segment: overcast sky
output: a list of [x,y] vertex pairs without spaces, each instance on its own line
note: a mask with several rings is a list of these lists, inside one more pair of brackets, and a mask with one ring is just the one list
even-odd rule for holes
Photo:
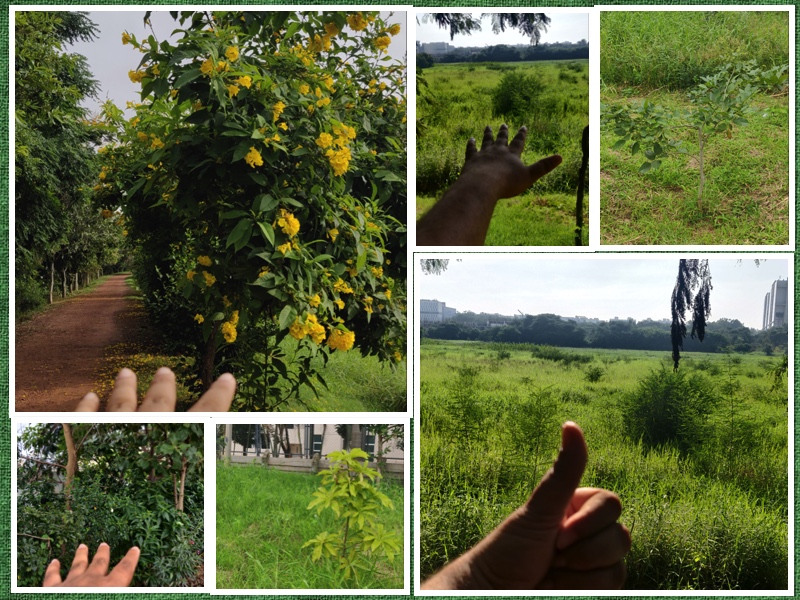
[[[436,299],[460,311],[499,313],[504,315],[549,313],[564,316],[582,316],[607,320],[615,317],[658,320],[671,318],[670,301],[677,274],[679,257],[659,258],[593,257],[561,258],[527,255],[461,255],[462,262],[457,262],[453,256],[446,271],[440,275],[422,275],[417,258],[414,283],[415,299]],[[722,318],[737,319],[750,328],[761,329],[764,297],[776,279],[788,277],[788,260],[784,258],[770,258],[756,266],[752,258],[744,257],[739,264],[736,259],[709,258],[713,289],[711,296],[711,321]]]
[[[515,30],[507,28],[505,32],[493,34],[489,16],[482,20],[482,29],[469,35],[456,35],[451,42],[449,29],[441,29],[434,23],[424,23],[422,17],[424,13],[417,13],[416,39],[423,43],[432,42],[445,42],[458,47],[479,47],[502,44],[508,45],[529,44],[531,39]],[[540,42],[552,43],[569,41],[576,42],[582,39],[589,40],[589,20],[588,13],[544,12],[551,20],[547,33],[543,32]],[[490,7],[471,13],[478,19],[482,13],[491,12]]]
[[[140,85],[129,81],[128,72],[137,69],[142,55],[129,45],[123,45],[121,40],[123,31],[127,31],[139,40],[146,38],[152,33],[149,27],[143,25],[144,11],[135,12],[114,9],[89,12],[89,18],[98,26],[99,32],[98,39],[91,42],[79,42],[68,48],[68,51],[84,55],[87,59],[94,77],[101,84],[97,100],[90,99],[84,105],[96,114],[105,100],[110,99],[120,108],[124,110],[128,101],[139,102]],[[170,38],[171,32],[180,26],[170,15],[168,11],[153,11],[151,21],[157,40],[162,41]],[[406,12],[396,11],[389,22],[402,25],[402,33],[393,37],[388,54],[394,58],[402,60],[406,53]],[[390,13],[381,13],[385,18]]]

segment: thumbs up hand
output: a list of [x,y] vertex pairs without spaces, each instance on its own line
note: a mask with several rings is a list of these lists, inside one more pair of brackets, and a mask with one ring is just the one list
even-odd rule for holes
[[577,488],[587,462],[587,450],[582,431],[575,423],[567,422],[562,429],[562,448],[553,466],[545,475],[527,502],[473,548],[446,566],[423,584],[422,589],[611,589],[622,587],[625,577],[624,557],[631,545],[630,534],[625,526],[617,522],[621,512],[621,502],[616,494],[600,488]]

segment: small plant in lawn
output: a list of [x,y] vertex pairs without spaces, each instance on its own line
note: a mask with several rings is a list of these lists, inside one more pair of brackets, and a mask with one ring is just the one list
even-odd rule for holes
[[585,378],[588,382],[593,383],[599,382],[605,372],[603,368],[598,365],[588,365],[585,370]]
[[375,568],[369,559],[383,555],[391,562],[400,551],[400,539],[394,531],[390,531],[382,524],[377,522],[380,506],[394,510],[393,502],[386,495],[376,490],[373,484],[378,474],[376,470],[366,467],[367,453],[357,448],[350,451],[336,451],[327,455],[332,465],[318,474],[323,478],[321,486],[313,494],[314,498],[308,506],[308,510],[316,509],[317,515],[329,508],[341,521],[341,527],[338,533],[323,532],[305,543],[303,547],[313,547],[312,558],[315,562],[323,557],[338,559],[339,568],[346,580],[352,577],[357,581],[361,571]]
[[705,184],[704,159],[704,148],[714,134],[723,133],[729,140],[733,135],[734,127],[748,125],[747,116],[756,111],[748,105],[760,86],[772,86],[774,81],[780,81],[786,73],[782,66],[767,70],[758,69],[754,60],[743,63],[728,64],[711,76],[702,77],[698,86],[688,94],[692,109],[671,111],[645,99],[637,103],[604,108],[603,120],[614,127],[614,133],[620,137],[612,148],[617,150],[627,146],[632,155],[642,152],[646,159],[639,168],[639,173],[646,173],[660,167],[664,157],[668,156],[670,149],[680,153],[689,152],[675,135],[677,130],[691,129],[696,132],[698,143],[697,157],[699,170],[698,207],[702,206],[703,189]]

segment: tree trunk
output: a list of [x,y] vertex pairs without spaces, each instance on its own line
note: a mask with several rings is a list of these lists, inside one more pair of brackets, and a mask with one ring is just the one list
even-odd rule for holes
[[226,466],[229,466],[231,462],[232,435],[232,424],[225,424],[225,438],[224,462]]
[[65,268],[61,270],[62,276],[62,299],[66,298],[68,294],[68,276],[67,269]]
[[206,344],[201,366],[201,381],[203,386],[203,390],[207,391],[213,383],[213,377],[215,364],[216,346],[216,334],[220,325],[220,321],[216,321],[213,326]]
[[177,483],[175,474],[173,473],[173,481],[175,508],[182,513],[184,510],[185,486],[186,475],[188,467],[188,465],[186,457],[182,457],[182,465],[179,484]]
[[54,299],[53,297],[54,293],[55,275],[55,268],[54,261],[51,260],[50,265],[50,275],[49,298],[49,304],[53,304]]
[[77,467],[77,452],[72,433],[70,424],[64,422],[62,425],[68,457],[66,469],[66,474],[64,488],[66,503],[66,510],[71,512],[71,495],[73,482]]

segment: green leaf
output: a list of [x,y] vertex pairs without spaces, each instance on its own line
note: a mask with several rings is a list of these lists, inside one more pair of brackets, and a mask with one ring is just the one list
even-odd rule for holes
[[648,161],[646,161],[641,165],[639,169],[639,173],[644,173],[648,172],[651,168],[652,163]]
[[227,211],[221,214],[221,219],[226,220],[246,216],[248,213],[245,211],[236,209],[236,210]]
[[631,150],[631,155],[634,155],[639,152],[640,146],[640,145],[639,141],[636,141],[631,147],[630,152]]
[[612,145],[612,150],[618,150],[625,146],[627,142],[627,140],[623,138],[614,143],[613,147]]
[[226,244],[226,248],[234,245],[235,250],[237,251],[243,247],[249,240],[252,232],[252,222],[248,219],[241,219],[228,236]]
[[252,180],[257,184],[262,186],[266,186],[268,182],[266,177],[263,174],[252,172],[248,174]]
[[288,26],[285,36],[283,37],[288,40],[289,39],[297,32],[300,27],[301,23],[299,22],[295,22]]
[[286,329],[292,324],[293,324],[297,316],[297,311],[290,305],[286,305],[281,311],[278,321],[279,327],[282,329]]
[[262,213],[274,210],[278,205],[279,201],[275,199],[269,194],[258,194],[254,200],[253,205],[253,211]]
[[243,159],[246,154],[250,151],[251,144],[246,140],[239,143],[234,151],[231,163],[232,162],[236,162]]
[[200,68],[195,68],[186,71],[179,76],[175,81],[173,85],[174,89],[179,89],[188,83],[198,78],[201,74]]
[[651,164],[651,170],[653,170],[658,169],[661,165],[661,161],[659,160],[654,160]]
[[269,223],[263,223],[259,221],[257,223],[265,240],[272,246],[274,247],[274,240],[275,236],[274,231],[272,227]]

